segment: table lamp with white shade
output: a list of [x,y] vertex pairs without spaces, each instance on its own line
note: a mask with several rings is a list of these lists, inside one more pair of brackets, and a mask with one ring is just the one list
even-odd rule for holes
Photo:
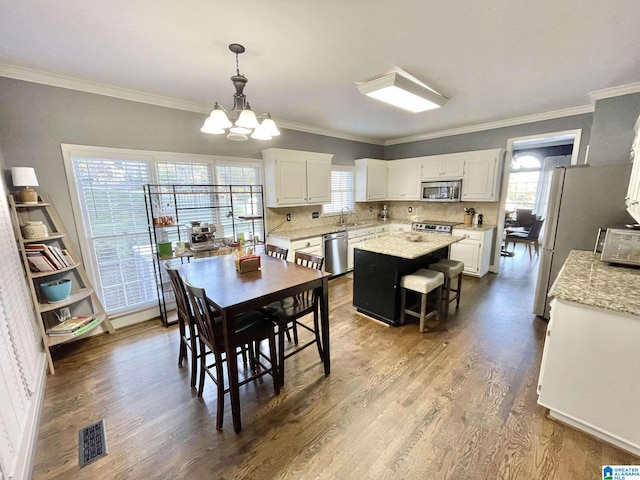
[[11,167],[12,178],[12,182],[15,187],[25,187],[18,194],[16,198],[21,203],[25,203],[34,204],[38,202],[38,196],[37,192],[29,187],[38,186],[39,184],[35,173],[35,169],[31,167]]

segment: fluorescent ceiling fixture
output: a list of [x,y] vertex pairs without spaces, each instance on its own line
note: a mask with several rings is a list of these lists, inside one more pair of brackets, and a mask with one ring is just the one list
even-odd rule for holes
[[441,107],[445,105],[447,99],[436,92],[396,72],[394,72],[357,85],[361,93],[400,108],[416,113]]

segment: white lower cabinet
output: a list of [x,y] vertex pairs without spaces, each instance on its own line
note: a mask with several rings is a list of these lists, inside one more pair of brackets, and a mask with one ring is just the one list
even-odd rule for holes
[[550,320],[547,329],[537,390],[539,396],[538,404],[549,409],[549,417],[583,431],[636,455],[640,456],[640,411],[637,407],[637,402],[640,397],[640,384],[637,373],[637,367],[640,363],[640,324],[639,317],[591,306],[582,305],[564,300],[556,299],[551,302]]
[[411,224],[405,223],[393,223],[389,224],[390,233],[392,234],[396,234],[406,232],[410,232],[411,230]]
[[270,235],[266,243],[288,249],[287,261],[293,261],[295,252],[297,251],[322,256],[323,254],[323,239],[321,236],[292,241],[285,237]]
[[354,265],[354,250],[357,244],[370,239],[376,238],[378,228],[385,228],[383,227],[375,227],[371,226],[373,227],[369,227],[351,230],[348,231],[348,245],[347,266],[348,270],[352,270]]
[[467,236],[462,240],[450,246],[450,259],[464,262],[464,273],[472,276],[481,277],[485,275],[489,269],[491,250],[492,236],[495,229],[491,229],[484,231],[478,231],[462,229],[458,229],[454,227],[451,233],[455,236]]
[[385,236],[389,236],[390,232],[390,226],[388,225],[383,225],[385,226],[381,226],[375,227],[375,238],[383,237]]

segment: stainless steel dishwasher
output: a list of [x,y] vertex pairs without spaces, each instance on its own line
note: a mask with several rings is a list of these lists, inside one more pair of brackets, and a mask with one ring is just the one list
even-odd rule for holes
[[324,245],[324,252],[325,260],[324,267],[325,271],[330,273],[334,276],[347,272],[348,235],[346,231],[344,232],[339,232],[323,235]]

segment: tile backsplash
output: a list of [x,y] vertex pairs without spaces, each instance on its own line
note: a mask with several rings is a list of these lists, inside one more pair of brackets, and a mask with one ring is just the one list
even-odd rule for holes
[[[377,219],[383,205],[387,205],[390,212],[390,220],[404,221],[425,220],[456,221],[463,222],[464,209],[472,207],[479,213],[483,214],[484,224],[496,225],[498,216],[499,202],[456,202],[450,203],[390,201],[388,202],[372,202],[356,203],[355,212],[349,216],[345,213],[346,221],[350,223]],[[272,230],[282,231],[336,224],[339,220],[339,216],[321,216],[322,209],[320,204],[315,206],[272,208],[266,208],[268,232]],[[319,218],[312,218],[314,212],[320,212]],[[286,214],[291,214],[291,221],[286,221]],[[410,206],[413,212],[407,211]]]

